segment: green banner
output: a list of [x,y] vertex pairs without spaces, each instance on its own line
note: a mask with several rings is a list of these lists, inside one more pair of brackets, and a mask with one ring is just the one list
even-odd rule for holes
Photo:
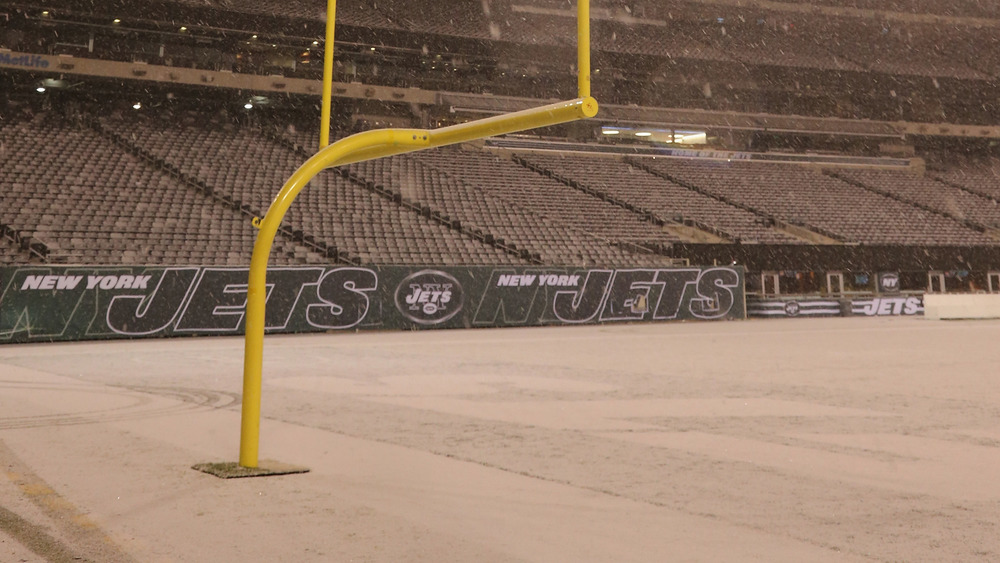
[[[369,329],[409,330],[414,329],[558,325],[593,323],[745,318],[744,273],[741,267],[601,269],[505,267],[427,268],[395,267],[316,267],[276,267],[268,270],[266,325],[268,332],[298,332]],[[32,267],[0,268],[0,343],[243,333],[248,269],[217,267]]]

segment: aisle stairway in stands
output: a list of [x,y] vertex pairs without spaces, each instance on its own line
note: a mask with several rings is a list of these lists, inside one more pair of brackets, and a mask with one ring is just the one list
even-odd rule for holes
[[22,249],[19,243],[12,238],[13,231],[10,231],[8,235],[0,233],[0,266],[11,265],[19,265],[40,262],[43,260],[41,256],[34,255],[28,251]]

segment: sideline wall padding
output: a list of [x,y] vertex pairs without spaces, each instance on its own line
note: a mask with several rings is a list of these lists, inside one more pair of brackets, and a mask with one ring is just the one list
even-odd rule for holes
[[924,295],[893,295],[889,296],[824,297],[808,296],[767,297],[752,296],[747,298],[747,312],[749,317],[774,318],[805,317],[873,316],[916,316],[924,314]]
[[927,294],[924,299],[925,315],[928,319],[939,320],[980,319],[1000,319],[1000,295],[996,294]]
[[[746,317],[744,270],[740,267],[603,269],[531,267],[275,267],[268,270],[267,330],[272,333],[372,329],[389,330],[558,325],[614,322],[737,319]],[[137,267],[33,266],[0,269],[0,343],[224,334],[237,335],[244,332],[247,268],[179,266]]]

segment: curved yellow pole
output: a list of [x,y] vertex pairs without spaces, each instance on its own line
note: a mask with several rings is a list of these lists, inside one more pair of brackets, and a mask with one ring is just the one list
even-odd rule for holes
[[322,98],[319,150],[325,148],[329,143],[333,72],[335,23],[336,19],[336,0],[328,0],[327,18],[325,34]]
[[263,345],[266,299],[266,270],[274,239],[282,220],[298,193],[323,169],[336,163],[357,150],[372,146],[393,147],[406,145],[415,148],[427,145],[426,132],[412,133],[408,136],[402,131],[388,130],[377,130],[357,134],[341,140],[314,155],[291,176],[270,206],[263,220],[254,221],[259,230],[255,243],[250,266],[247,295],[243,394],[239,464],[244,467],[258,467],[258,459]]
[[266,269],[275,236],[286,213],[300,191],[325,168],[429,148],[464,142],[490,136],[559,124],[595,116],[598,110],[597,100],[587,97],[434,130],[390,129],[367,131],[344,138],[318,152],[293,173],[269,207],[263,219],[253,221],[259,229],[251,260],[247,296],[242,414],[239,465],[250,469],[258,466],[263,347],[266,299]]

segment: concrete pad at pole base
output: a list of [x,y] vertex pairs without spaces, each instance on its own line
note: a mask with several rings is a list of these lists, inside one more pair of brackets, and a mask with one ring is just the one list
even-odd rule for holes
[[224,479],[273,476],[304,473],[309,472],[309,468],[282,463],[272,460],[261,460],[258,467],[245,467],[236,462],[203,463],[192,466],[193,469]]

